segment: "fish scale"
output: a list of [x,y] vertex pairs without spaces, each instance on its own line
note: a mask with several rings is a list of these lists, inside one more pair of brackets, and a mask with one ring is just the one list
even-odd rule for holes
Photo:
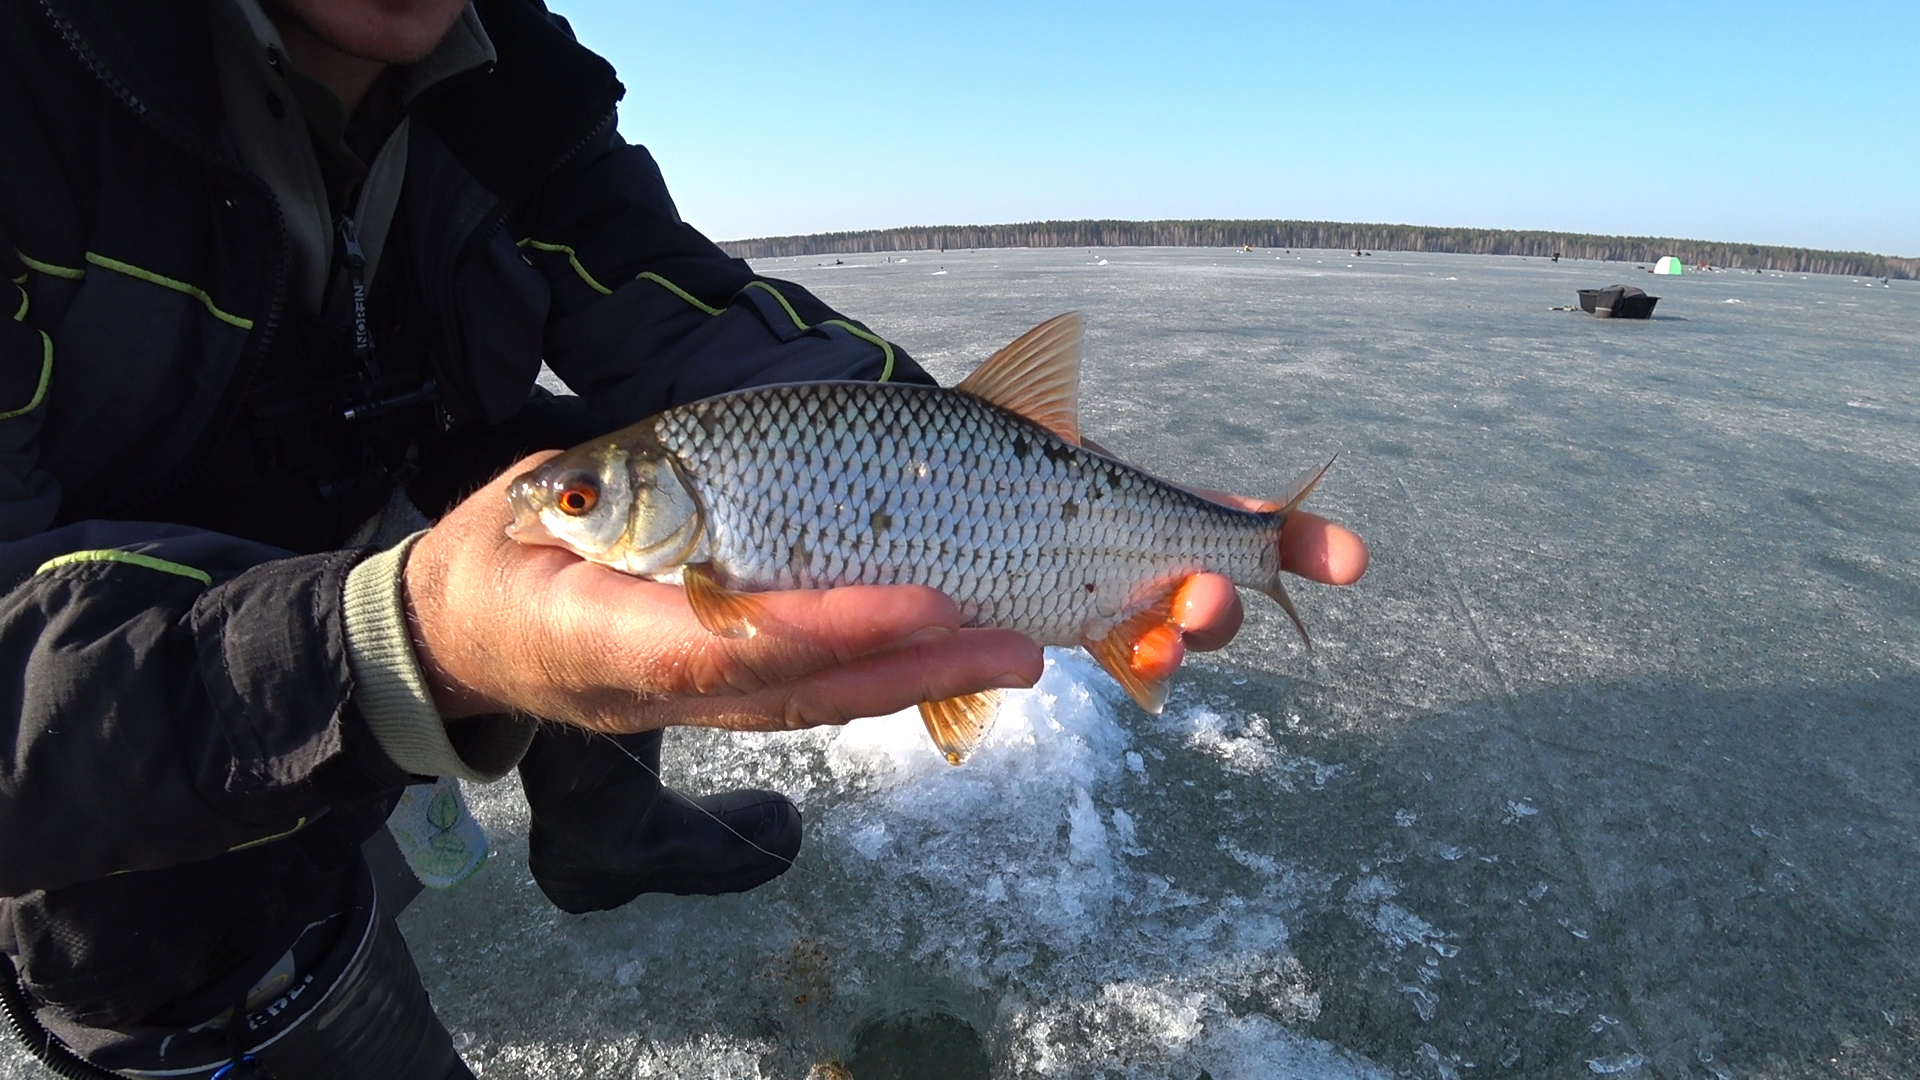
[[[815,383],[751,389],[685,406],[657,417],[651,432],[701,503],[712,565],[725,585],[743,591],[913,582],[939,588],[956,601],[967,624],[1016,629],[1045,644],[1066,645],[1097,639],[1184,576],[1207,570],[1257,588],[1271,582],[1278,571],[1272,516],[1223,507],[1066,441],[1027,419],[974,397],[928,387],[864,383]],[[939,557],[908,557],[915,537],[938,543]]]

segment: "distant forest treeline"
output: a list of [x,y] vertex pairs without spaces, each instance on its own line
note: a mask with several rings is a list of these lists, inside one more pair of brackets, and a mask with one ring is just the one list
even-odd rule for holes
[[730,241],[719,245],[735,257],[750,258],[979,248],[1145,246],[1292,248],[1394,251],[1398,250],[1499,255],[1542,256],[1649,263],[1667,254],[1679,257],[1690,267],[1703,263],[1718,267],[1920,279],[1920,259],[1848,252],[1651,237],[1610,236],[1551,232],[1279,220],[1173,220],[1151,221],[1079,220],[976,226],[921,226]]

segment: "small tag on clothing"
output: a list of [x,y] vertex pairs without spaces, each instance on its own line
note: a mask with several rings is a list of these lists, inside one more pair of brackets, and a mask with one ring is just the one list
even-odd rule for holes
[[451,777],[440,777],[433,783],[406,787],[386,823],[409,866],[422,885],[432,888],[449,888],[471,878],[486,862],[489,852],[488,839],[468,808],[458,781]]

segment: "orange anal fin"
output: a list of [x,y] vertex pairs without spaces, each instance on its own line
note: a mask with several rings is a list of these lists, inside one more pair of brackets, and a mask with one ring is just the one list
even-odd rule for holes
[[1083,346],[1083,318],[1071,312],[1046,321],[1001,349],[954,388],[1016,413],[1044,427],[1068,443],[1080,444],[1078,397]]
[[950,765],[958,766],[974,753],[993,725],[1001,698],[999,690],[988,690],[943,700],[921,703],[918,708],[933,741]]
[[1185,647],[1183,633],[1179,627],[1170,623],[1163,623],[1149,628],[1137,639],[1133,647],[1130,666],[1136,675],[1145,679],[1170,679],[1184,660]]
[[695,616],[703,627],[717,636],[736,639],[750,638],[757,633],[758,625],[764,621],[764,602],[757,596],[732,590],[721,585],[711,563],[690,563],[683,568],[683,582],[688,601]]
[[1184,645],[1180,630],[1172,615],[1172,605],[1178,584],[1149,607],[1113,628],[1105,637],[1097,641],[1083,639],[1082,645],[1143,709],[1157,715],[1167,700],[1170,676],[1184,657]]

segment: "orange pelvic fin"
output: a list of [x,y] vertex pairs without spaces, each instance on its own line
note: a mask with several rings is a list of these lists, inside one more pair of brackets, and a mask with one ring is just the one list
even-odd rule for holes
[[1083,318],[1078,312],[1069,312],[1044,322],[1001,349],[954,388],[1018,414],[1047,428],[1061,439],[1078,446],[1081,442],[1078,403],[1083,342]]
[[920,703],[918,708],[932,740],[951,765],[959,766],[975,751],[991,728],[997,713],[1001,695],[996,689],[938,701]]
[[703,627],[717,636],[736,639],[751,638],[757,633],[758,624],[764,620],[764,603],[755,595],[735,591],[721,585],[711,563],[691,563],[684,566],[682,577],[687,598],[695,616]]
[[1112,629],[1105,637],[1097,641],[1083,639],[1082,645],[1142,708],[1157,715],[1162,709],[1168,696],[1171,667],[1176,669],[1184,651],[1181,632],[1173,617],[1172,604],[1179,587],[1177,582],[1150,606]]

